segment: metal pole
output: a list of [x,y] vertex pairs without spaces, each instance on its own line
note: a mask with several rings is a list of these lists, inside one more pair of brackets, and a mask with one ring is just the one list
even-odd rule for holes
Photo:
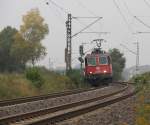
[[139,42],[135,42],[134,45],[135,43],[137,47],[137,51],[135,52],[126,47],[125,45],[121,44],[119,44],[130,52],[134,54],[135,56],[136,54],[136,75],[138,73],[139,67],[139,57],[140,53],[139,50],[140,52],[139,47]]
[[71,14],[68,14],[68,20],[66,22],[67,35],[66,38],[67,46],[65,51],[65,55],[66,67],[66,72],[72,69],[71,62],[72,48],[71,42],[72,40],[72,36],[71,38],[72,32],[71,28],[72,26],[72,18]]
[[137,45],[137,49],[136,60],[136,75],[138,73],[139,67],[139,42],[134,43]]
[[49,70],[51,70],[51,60],[49,56]]

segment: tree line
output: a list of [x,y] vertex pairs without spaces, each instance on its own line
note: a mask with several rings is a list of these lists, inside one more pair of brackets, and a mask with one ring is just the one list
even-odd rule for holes
[[35,62],[39,60],[45,56],[46,54],[46,49],[42,44],[41,42],[49,32],[48,25],[44,22],[44,18],[40,16],[40,13],[38,9],[32,9],[25,15],[23,16],[22,20],[23,22],[21,26],[20,24],[20,29],[17,29],[10,26],[5,27],[0,33],[0,72],[4,72],[9,71],[7,72],[19,71],[23,71],[27,65],[28,64],[36,65],[35,64]]

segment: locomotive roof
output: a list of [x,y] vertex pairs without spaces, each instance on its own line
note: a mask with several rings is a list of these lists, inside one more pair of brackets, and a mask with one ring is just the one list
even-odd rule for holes
[[86,57],[91,57],[104,56],[110,56],[109,53],[103,53],[101,54],[87,54]]

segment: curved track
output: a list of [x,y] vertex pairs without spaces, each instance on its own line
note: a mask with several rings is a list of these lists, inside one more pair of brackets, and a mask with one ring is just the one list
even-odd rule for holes
[[[104,107],[122,100],[132,96],[138,91],[132,90],[132,86],[126,83],[121,83],[123,87],[115,92],[104,95],[90,99],[83,100],[76,102],[58,106],[44,109],[38,110],[39,111],[30,112],[22,114],[18,114],[2,118],[0,118],[0,123],[4,125],[9,125],[7,124],[13,123],[10,125],[44,125],[48,123],[54,123],[62,121],[66,119],[70,119],[71,118],[97,109],[100,108]],[[90,91],[92,91],[91,89]]]
[[42,100],[53,98],[65,96],[73,94],[82,93],[82,92],[91,91],[98,89],[100,88],[90,88],[88,89],[77,89],[79,90],[75,89],[77,90],[71,90],[62,92],[49,94],[36,96],[28,97],[19,98],[7,100],[4,100],[0,101],[0,107],[5,106],[15,105],[17,104],[30,102]]
[[[84,89],[80,89],[70,90],[62,92],[48,94],[36,96],[28,97],[19,98],[6,100],[1,100],[0,103],[0,107],[14,105],[24,103],[36,101],[48,99],[53,98],[65,96],[75,94],[84,92],[91,91],[102,88],[103,87],[105,87],[103,86],[101,87],[94,88]],[[114,82],[119,84],[121,83],[119,82]],[[123,83],[126,84],[126,82]]]

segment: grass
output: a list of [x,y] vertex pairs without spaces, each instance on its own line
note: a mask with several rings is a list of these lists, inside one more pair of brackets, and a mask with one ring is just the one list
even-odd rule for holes
[[136,117],[136,125],[150,125],[150,84],[145,84],[147,85],[144,85],[142,90],[138,95],[137,101],[136,104],[136,114],[137,112]]
[[9,74],[11,73],[0,74],[0,100],[7,99],[11,99],[21,97],[31,96],[50,93],[57,92],[59,92],[71,89],[75,89],[76,87],[76,85],[72,82],[70,78],[66,76],[58,74],[59,73],[51,72],[46,70],[40,69],[40,73],[41,73],[43,79],[44,79],[41,87],[39,88],[38,88],[34,85],[32,81],[28,80],[27,79],[25,74],[19,74],[15,73]]
[[0,74],[0,97],[1,101],[3,99],[10,99],[19,97],[30,96],[37,95],[37,91],[31,84],[31,82],[26,79],[23,75],[15,74]]
[[72,89],[76,88],[76,87],[70,79],[66,76],[57,74],[57,73],[52,72],[48,72],[46,73],[42,73],[44,74],[43,77],[45,82],[43,84],[41,88],[41,93],[57,92],[63,91],[65,90]]
[[138,75],[132,78],[132,82],[133,80],[136,84],[136,86],[135,84],[136,88],[142,90],[138,93],[136,103],[135,102],[136,107],[135,112],[136,110],[136,125],[150,125],[150,72],[148,72],[141,75]]

